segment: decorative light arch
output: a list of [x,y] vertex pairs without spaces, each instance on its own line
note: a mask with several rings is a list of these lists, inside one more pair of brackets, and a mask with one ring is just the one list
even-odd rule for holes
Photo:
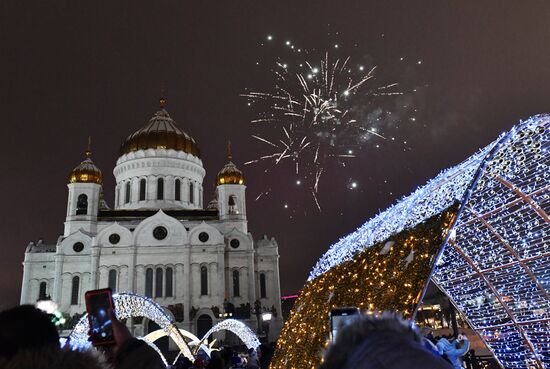
[[[135,317],[145,317],[155,322],[176,343],[182,354],[191,360],[195,359],[182,335],[168,314],[163,309],[163,308],[151,299],[141,295],[130,293],[113,294],[116,315],[118,319],[123,319]],[[86,313],[74,327],[69,337],[70,345],[82,346],[86,346],[88,342],[89,323]]]
[[[314,267],[280,336],[271,367],[303,366],[317,366],[321,349],[328,335],[327,308],[352,302],[363,308],[375,310],[388,309],[398,310],[413,318],[430,279],[444,291],[471,326],[485,342],[503,367],[517,369],[550,368],[550,115],[538,115],[525,120],[459,165],[446,170],[407,197],[377,215],[330,247]],[[367,290],[380,292],[375,295]]]
[[[248,348],[257,349],[258,346],[260,346],[260,342],[255,334],[247,325],[240,321],[233,319],[225,319],[212,327],[204,336],[201,340],[200,343],[202,346],[202,342],[206,341],[210,335],[216,332],[223,330],[227,330],[232,332],[238,336]],[[198,351],[200,345],[196,346],[195,351]]]
[[[188,331],[183,329],[179,329],[182,336],[186,337],[191,340],[187,342],[189,346],[195,346],[203,342],[199,338],[192,333]],[[159,329],[149,333],[143,338],[151,342],[155,342],[158,339],[167,336],[167,334],[163,329]],[[208,346],[203,344],[199,347],[209,356],[210,356],[212,349]]]

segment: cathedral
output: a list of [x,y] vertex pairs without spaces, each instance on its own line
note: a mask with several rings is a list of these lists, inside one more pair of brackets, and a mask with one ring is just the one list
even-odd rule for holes
[[[274,238],[254,239],[247,226],[245,177],[232,161],[230,151],[226,165],[217,173],[215,196],[205,207],[203,200],[203,181],[205,174],[197,142],[178,127],[165,109],[165,100],[161,99],[160,108],[144,127],[129,135],[120,148],[120,154],[113,171],[116,181],[114,208],[109,208],[103,197],[101,171],[92,161],[90,148],[86,152],[86,157],[69,175],[67,209],[63,232],[56,244],[30,243],[25,252],[21,298],[22,305],[49,298],[59,305],[61,311],[70,316],[86,312],[84,295],[87,290],[109,287],[114,291],[127,291],[151,297],[171,314],[179,327],[201,336],[214,324],[228,316],[244,321],[254,330],[268,331],[270,340],[275,340],[282,324],[279,277],[278,246]],[[138,335],[146,334],[154,328],[149,322],[137,320],[133,332]],[[265,312],[272,312],[272,320],[267,328],[259,317]]]

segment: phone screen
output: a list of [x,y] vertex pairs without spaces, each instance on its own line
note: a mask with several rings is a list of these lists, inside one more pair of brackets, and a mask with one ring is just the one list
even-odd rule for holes
[[103,290],[89,291],[86,296],[88,315],[90,326],[90,332],[91,340],[94,345],[98,345],[112,343],[114,340],[112,327],[112,323],[108,315],[109,310],[113,308],[112,303],[111,291],[107,289]]
[[330,317],[331,329],[331,338],[332,342],[335,342],[339,330],[345,326],[350,324],[353,320],[360,312],[358,308],[338,308],[340,309],[335,309],[331,311]]

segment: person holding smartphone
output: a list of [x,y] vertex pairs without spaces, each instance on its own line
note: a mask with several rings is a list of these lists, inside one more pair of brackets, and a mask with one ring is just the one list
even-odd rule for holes
[[59,335],[50,315],[30,305],[24,305],[0,312],[0,368],[5,369],[137,369],[166,369],[158,354],[144,342],[133,337],[126,326],[117,319],[112,310],[107,312],[112,328],[114,341],[110,344],[102,346],[103,355],[99,350],[71,350],[68,345],[60,348]]

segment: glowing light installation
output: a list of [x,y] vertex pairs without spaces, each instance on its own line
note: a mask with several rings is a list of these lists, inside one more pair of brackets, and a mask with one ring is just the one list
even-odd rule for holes
[[[188,346],[183,337],[169,315],[166,314],[162,307],[150,299],[144,296],[131,293],[120,293],[113,296],[115,307],[116,315],[118,319],[124,319],[134,317],[145,317],[155,322],[175,341],[183,355],[187,357],[191,360],[195,360]],[[89,325],[87,315],[84,315],[73,329],[69,337],[72,346],[78,346],[83,347],[88,345],[88,337]]]
[[204,336],[201,341],[202,342],[206,340],[212,334],[219,331],[224,330],[228,330],[236,334],[249,349],[251,348],[256,349],[260,344],[259,340],[253,331],[245,324],[240,321],[233,319],[225,319],[212,327]]
[[522,122],[462,163],[443,172],[407,197],[370,220],[358,229],[335,244],[323,255],[310,274],[308,283],[321,278],[333,268],[354,259],[356,255],[406,229],[410,229],[448,208],[457,201],[461,204],[453,229],[440,247],[440,252],[431,279],[448,294],[454,304],[487,344],[504,368],[550,368],[550,202],[550,115],[537,115]]

